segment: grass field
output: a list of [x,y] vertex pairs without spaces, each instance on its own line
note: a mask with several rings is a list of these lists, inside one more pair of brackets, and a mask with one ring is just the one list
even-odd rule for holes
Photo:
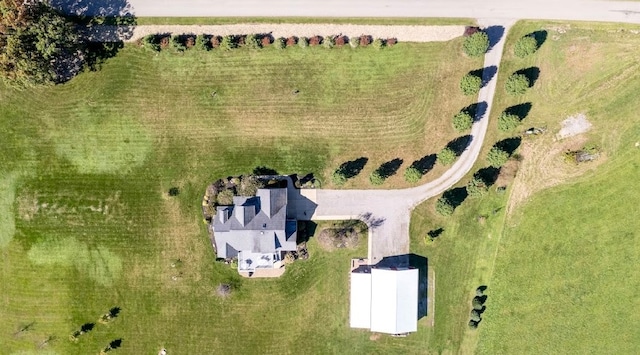
[[[97,72],[84,73],[65,85],[22,91],[1,88],[0,127],[0,201],[2,270],[0,274],[0,342],[4,353],[34,353],[50,335],[56,338],[40,350],[61,354],[96,354],[112,340],[122,338],[121,354],[155,353],[164,346],[172,353],[332,353],[419,352],[432,334],[426,329],[404,343],[388,337],[371,342],[369,332],[348,330],[348,271],[350,257],[366,255],[366,241],[356,250],[323,251],[310,241],[311,260],[294,264],[280,280],[243,280],[229,267],[215,262],[199,207],[205,185],[218,178],[250,171],[263,164],[284,173],[315,172],[321,179],[341,163],[364,155],[370,159],[363,173],[346,186],[368,186],[367,174],[387,159],[403,158],[406,166],[416,159],[435,152],[456,136],[450,125],[451,115],[472,102],[458,93],[458,77],[482,64],[459,56],[460,41],[436,44],[403,44],[377,52],[373,48],[328,50],[318,48],[210,53],[152,53],[128,45]],[[99,324],[73,344],[67,337],[85,323],[92,323],[114,306],[122,311],[111,324]],[[235,293],[223,300],[214,291],[220,282],[232,283]],[[393,177],[383,187],[403,186],[401,177]],[[170,198],[166,193],[172,185],[180,188],[180,196]],[[439,175],[436,167],[422,181]],[[32,327],[21,333],[19,329],[34,322]]]
[[[498,88],[502,87],[506,74],[525,67],[538,67],[541,75],[530,92],[516,99],[501,95],[496,102],[495,108],[531,101],[532,108],[522,127],[547,126],[551,134],[556,133],[562,120],[575,113],[584,113],[594,128],[583,137],[567,140],[579,145],[589,141],[603,148],[604,156],[586,168],[567,168],[560,154],[550,154],[550,147],[564,144],[544,137],[524,141],[524,160],[519,178],[534,192],[543,186],[560,185],[529,196],[509,217],[497,255],[495,272],[489,284],[487,309],[480,331],[478,352],[483,354],[532,353],[558,353],[569,354],[602,353],[631,354],[640,346],[640,316],[634,311],[640,304],[634,291],[640,287],[637,261],[640,256],[640,226],[635,212],[640,201],[640,193],[633,185],[640,171],[640,149],[634,145],[640,138],[640,126],[636,117],[638,108],[636,94],[640,88],[638,73],[638,35],[629,31],[632,27],[600,24],[573,24],[569,26],[551,23],[523,22],[515,27],[509,37]],[[526,59],[515,58],[509,50],[518,37],[541,28],[547,29],[548,37],[538,53]],[[565,165],[553,173],[548,167]],[[497,118],[498,110],[491,118]]]

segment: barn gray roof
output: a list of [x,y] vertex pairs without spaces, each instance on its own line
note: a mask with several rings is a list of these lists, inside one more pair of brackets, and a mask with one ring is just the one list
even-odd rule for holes
[[236,257],[238,252],[244,250],[256,253],[272,253],[278,251],[296,251],[296,232],[297,228],[296,221],[286,220],[287,188],[276,188],[274,189],[258,189],[256,196],[249,197],[241,196],[234,197],[232,206],[219,206],[214,221],[214,234],[218,258],[225,258]]

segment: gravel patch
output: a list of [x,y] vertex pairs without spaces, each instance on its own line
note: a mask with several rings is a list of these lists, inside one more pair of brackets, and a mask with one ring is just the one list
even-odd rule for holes
[[588,131],[593,126],[586,118],[585,114],[577,114],[566,119],[560,123],[562,127],[559,132],[556,136],[557,139],[562,139],[580,134]]
[[345,35],[349,37],[364,35],[370,35],[375,38],[395,38],[402,42],[423,42],[448,41],[463,35],[465,26],[423,26],[395,25],[362,25],[340,24],[230,24],[228,25],[156,25],[130,26],[96,26],[85,31],[86,36],[92,40],[105,42],[118,41],[132,42],[150,34],[166,33],[177,34],[212,34],[221,36],[256,33],[263,34],[270,34],[274,37],[304,36],[309,37],[316,35],[324,36],[331,35]]

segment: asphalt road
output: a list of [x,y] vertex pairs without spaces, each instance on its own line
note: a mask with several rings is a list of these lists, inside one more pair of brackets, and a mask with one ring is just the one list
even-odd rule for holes
[[254,16],[277,17],[299,16],[316,17],[423,17],[515,19],[542,19],[598,21],[640,23],[640,2],[626,1],[585,0],[402,0],[170,0],[93,0],[51,0],[53,5],[69,13],[78,13],[86,15],[107,15],[130,14],[137,16],[189,17],[194,16],[230,17],[237,16]]

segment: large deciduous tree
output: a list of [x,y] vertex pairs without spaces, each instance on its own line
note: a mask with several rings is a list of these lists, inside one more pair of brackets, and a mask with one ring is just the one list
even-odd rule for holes
[[78,47],[79,37],[74,24],[48,5],[40,1],[20,0],[0,0],[0,73],[3,78],[13,83],[30,85],[37,84],[46,84],[59,82],[64,75],[65,61],[69,61]]

